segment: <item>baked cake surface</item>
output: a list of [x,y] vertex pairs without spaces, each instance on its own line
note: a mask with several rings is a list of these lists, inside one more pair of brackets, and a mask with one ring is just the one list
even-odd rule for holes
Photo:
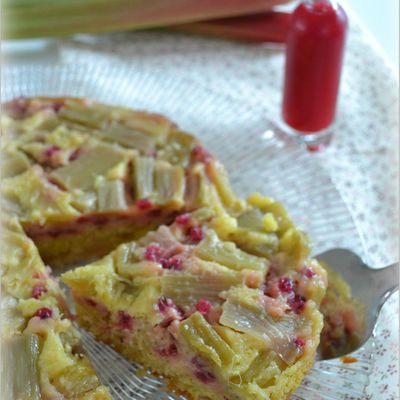
[[[5,340],[22,340],[35,349],[28,360],[39,374],[39,387],[45,399],[49,390],[59,391],[65,398],[106,399],[109,393],[98,381],[86,358],[79,352],[79,335],[69,320],[62,293],[44,265],[59,266],[104,257],[67,273],[62,278],[72,290],[76,303],[79,323],[128,358],[167,378],[171,388],[197,400],[285,399],[294,391],[313,364],[323,320],[318,309],[326,287],[326,273],[317,262],[309,258],[309,244],[306,235],[293,225],[283,206],[272,199],[254,193],[246,202],[232,192],[225,169],[196,139],[162,116],[97,103],[88,100],[38,98],[16,100],[7,104],[2,119],[2,210],[9,216],[5,235],[19,240],[6,242],[7,251],[3,257],[2,282],[4,292],[12,305]],[[88,376],[83,380],[86,391],[75,384],[77,376]],[[70,394],[67,390],[79,390],[79,394]],[[21,258],[29,247],[29,257]]]
[[[221,216],[208,209],[200,209],[193,213],[179,215],[171,225],[160,227],[136,242],[125,243],[102,259],[64,274],[62,279],[71,289],[76,303],[79,323],[94,334],[100,340],[112,346],[123,355],[156,373],[165,376],[172,387],[180,393],[188,394],[194,399],[231,400],[254,399],[285,399],[294,391],[313,364],[322,326],[322,317],[318,308],[325,293],[326,274],[317,262],[308,258],[308,243],[303,233],[297,230],[281,212],[273,211],[277,203],[271,202],[264,209],[248,205],[236,216],[227,215]],[[252,236],[271,234],[271,229],[276,232],[286,224],[286,233],[277,234],[277,248],[272,244],[262,247]],[[264,225],[254,226],[251,222],[260,214],[269,217]],[[249,237],[244,242],[241,230]]]
[[[6,211],[17,214],[24,229],[37,245],[43,259],[52,266],[72,263],[104,255],[123,242],[138,238],[151,229],[163,223],[172,221],[178,211],[194,209],[206,204],[210,194],[208,188],[213,182],[224,190],[226,175],[223,166],[208,153],[193,136],[181,131],[167,119],[161,116],[119,107],[114,107],[80,99],[42,99],[18,99],[5,105],[5,114],[2,118],[3,140],[2,193]],[[207,160],[208,172],[202,161]]]

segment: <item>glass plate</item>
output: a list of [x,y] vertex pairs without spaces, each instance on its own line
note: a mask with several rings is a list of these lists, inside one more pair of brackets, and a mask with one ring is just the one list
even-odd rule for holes
[[[184,129],[194,133],[227,165],[235,190],[244,197],[252,191],[259,191],[279,199],[286,205],[296,222],[306,230],[313,239],[315,253],[334,247],[348,247],[364,256],[368,255],[359,227],[355,222],[327,167],[325,158],[315,154],[308,153],[296,143],[284,140],[276,135],[272,114],[266,114],[264,105],[232,93],[231,88],[223,88],[194,79],[189,74],[179,75],[179,69],[164,68],[162,64],[136,62],[134,68],[125,63],[96,60],[96,63],[71,63],[53,65],[34,65],[7,67],[3,71],[2,99],[6,100],[23,95],[70,96],[86,97],[109,103],[135,107],[165,114],[176,122]],[[367,388],[373,367],[375,341],[371,339],[362,349],[353,354],[359,361],[348,366],[339,361],[317,362],[292,399],[305,400],[368,399]],[[107,346],[95,341],[90,334],[83,332],[83,343],[102,380],[109,385],[115,399],[178,399],[164,391],[162,381],[147,374],[138,373],[139,367],[126,361]]]

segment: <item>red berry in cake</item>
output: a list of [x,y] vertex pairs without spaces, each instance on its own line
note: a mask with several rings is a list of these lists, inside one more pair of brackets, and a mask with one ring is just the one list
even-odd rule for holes
[[215,376],[209,372],[205,370],[205,368],[203,364],[199,358],[198,357],[194,357],[191,362],[196,367],[195,376],[203,383],[209,384],[214,382],[215,380]]
[[32,297],[36,299],[39,299],[43,293],[45,293],[49,290],[42,284],[38,284],[34,286],[32,290]]
[[61,150],[59,146],[54,145],[48,148],[44,151],[44,155],[46,158],[50,158],[55,154]]
[[135,204],[141,210],[147,210],[152,208],[153,207],[153,203],[148,199],[138,199]]
[[133,326],[133,317],[128,314],[127,312],[123,311],[118,311],[117,324],[121,329],[126,329],[131,330]]
[[146,248],[144,256],[145,260],[153,262],[160,262],[160,261],[162,257],[162,249],[157,245],[150,245]]
[[52,310],[48,308],[44,307],[37,311],[35,315],[39,317],[40,319],[44,319],[51,318],[52,316]]
[[209,372],[205,371],[196,371],[195,374],[198,380],[205,384],[210,384],[214,382],[215,380],[215,376]]
[[64,103],[60,101],[55,101],[51,104],[51,108],[57,113],[64,105]]
[[186,214],[188,213],[179,215],[175,218],[175,222],[180,225],[185,226],[190,222],[191,218],[190,214]]
[[93,300],[89,298],[85,298],[84,300],[86,304],[87,304],[92,307],[96,307],[97,305],[97,303]]
[[306,266],[308,267],[303,268],[301,272],[303,275],[310,279],[314,277],[317,274],[311,266]]
[[304,309],[305,303],[305,299],[304,297],[297,294],[291,298],[288,299],[288,303],[289,305],[295,313],[299,313]]
[[164,297],[160,297],[157,304],[160,312],[164,312],[169,308],[174,306],[174,304],[171,299],[169,299],[163,296]]
[[199,145],[195,145],[192,151],[192,156],[195,161],[197,161],[205,163],[206,163],[213,159],[212,158],[211,154],[203,147]]
[[301,338],[296,338],[295,340],[294,338],[294,343],[297,347],[302,348],[304,347],[306,343],[305,339]]
[[204,237],[204,233],[202,228],[200,227],[202,226],[194,226],[189,229],[189,235],[191,242],[196,243],[200,242]]
[[72,161],[73,161],[78,158],[80,151],[80,149],[78,148],[74,150],[73,150],[69,156],[68,160],[71,162]]
[[199,299],[195,307],[197,308],[195,309],[201,313],[201,314],[205,315],[209,312],[210,312],[212,308],[212,304],[207,300],[203,299]]
[[175,344],[172,344],[168,346],[169,347],[158,349],[156,350],[159,355],[163,357],[173,357],[177,355],[178,354],[178,350]]
[[279,279],[278,286],[279,288],[282,293],[290,293],[294,291],[294,284],[293,280],[287,277],[282,277]]
[[173,256],[173,257],[166,259],[162,259],[161,262],[163,268],[166,269],[175,270],[179,271],[182,270],[182,259],[178,256]]

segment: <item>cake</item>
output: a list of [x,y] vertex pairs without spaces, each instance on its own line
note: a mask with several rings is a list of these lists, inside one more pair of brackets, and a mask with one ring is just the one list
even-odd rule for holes
[[2,323],[1,337],[2,357],[2,376],[1,399],[6,400],[28,399],[33,400],[75,399],[84,400],[107,400],[111,399],[108,389],[100,383],[89,361],[82,352],[80,345],[80,335],[69,318],[64,295],[55,280],[49,275],[50,271],[43,263],[33,242],[28,238],[16,218],[7,218],[2,225],[3,230],[2,235],[4,250],[2,254],[2,286],[1,301]]
[[[318,307],[325,293],[326,274],[317,262],[308,258],[308,245],[304,234],[291,225],[290,221],[274,212],[276,204],[272,202],[261,209],[247,204],[236,217],[227,215],[221,216],[206,208],[177,216],[174,223],[162,226],[137,241],[125,243],[105,257],[90,264],[65,273],[61,278],[70,288],[76,304],[79,323],[99,340],[110,345],[127,358],[166,378],[173,389],[197,400],[287,399],[297,387],[313,364],[323,322]],[[262,247],[250,237],[277,232],[284,225],[286,231],[278,236],[277,249],[272,246]],[[259,214],[269,216],[261,226],[244,225]],[[245,241],[241,230],[246,231],[248,237]]]
[[62,279],[70,288],[75,300],[78,323],[129,359],[166,378],[170,389],[196,400],[287,399],[313,365],[322,327],[322,317],[319,308],[327,283],[325,270],[309,256],[310,246],[306,235],[294,225],[280,203],[256,193],[244,201],[233,192],[223,165],[196,139],[162,116],[81,99],[63,98],[16,99],[5,105],[2,120],[2,208],[7,217],[5,232],[7,250],[2,261],[2,286],[9,318],[1,340],[31,349],[14,360],[26,359],[30,370],[23,373],[40,376],[34,383],[25,385],[24,390],[34,390],[46,399],[58,398],[54,393],[73,399],[109,399],[108,391],[99,381],[79,346],[79,335],[71,320],[63,295],[48,267],[71,266],[77,263],[85,265],[66,272]]
[[[81,99],[56,99],[36,98],[15,100],[5,105],[2,119],[3,137],[3,176],[2,195],[5,201],[6,210],[17,215],[27,235],[33,239],[44,261],[53,266],[71,264],[107,254],[119,244],[137,238],[161,224],[170,222],[177,213],[184,209],[193,209],[207,203],[208,187],[213,180],[222,191],[227,191],[226,174],[222,165],[209,154],[193,136],[183,132],[167,119],[158,115],[117,107],[113,107]],[[222,194],[228,202],[229,192]],[[205,159],[210,161],[205,172]]]

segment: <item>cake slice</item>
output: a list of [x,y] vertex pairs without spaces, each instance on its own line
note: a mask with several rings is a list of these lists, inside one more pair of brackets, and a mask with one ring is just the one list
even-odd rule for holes
[[89,361],[83,353],[80,344],[80,335],[69,319],[64,297],[56,281],[49,276],[50,270],[45,267],[32,241],[26,236],[17,220],[11,217],[4,222],[2,235],[4,250],[2,254],[1,299],[2,324],[1,337],[2,365],[2,377],[1,399],[6,400],[28,399],[33,400],[75,399],[80,400],[112,400],[108,389],[100,383]]
[[25,231],[35,242],[44,261],[53,266],[70,264],[103,256],[121,243],[138,238],[161,224],[171,222],[176,214],[202,207],[209,202],[210,186],[217,186],[225,202],[232,202],[230,190],[224,187],[226,180],[224,169],[199,143],[194,137],[180,130],[172,122],[161,116],[79,99],[34,98],[15,100],[5,105],[2,120],[2,195],[9,210],[17,215]]
[[223,211],[220,207],[204,208],[177,216],[172,224],[160,227],[137,241],[123,244],[102,259],[64,274],[62,280],[70,287],[76,306],[79,323],[99,340],[110,345],[127,358],[166,378],[170,388],[195,400],[244,400],[287,399],[313,365],[322,327],[322,317],[318,309],[326,289],[326,273],[316,261],[309,259],[309,246],[306,236],[292,224],[282,206],[268,198],[253,194],[237,213]]

